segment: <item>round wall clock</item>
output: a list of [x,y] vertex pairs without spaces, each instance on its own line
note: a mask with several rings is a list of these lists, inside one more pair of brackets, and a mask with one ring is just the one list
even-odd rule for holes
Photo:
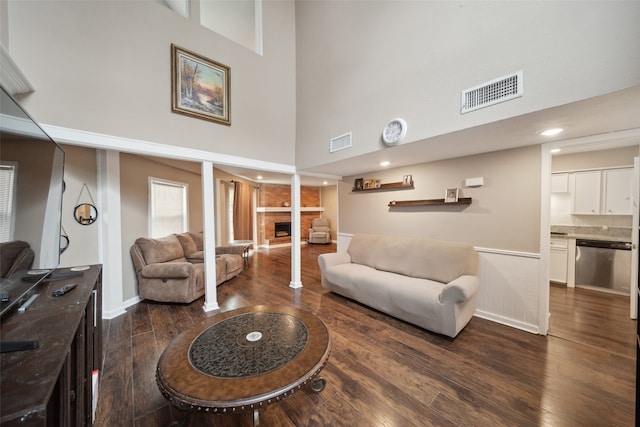
[[387,123],[383,129],[382,136],[383,140],[385,144],[390,146],[395,145],[404,139],[406,135],[407,129],[407,124],[403,119],[399,118],[395,118]]

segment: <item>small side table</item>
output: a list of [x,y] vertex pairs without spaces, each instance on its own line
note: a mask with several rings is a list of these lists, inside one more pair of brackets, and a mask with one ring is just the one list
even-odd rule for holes
[[249,255],[249,251],[253,245],[253,241],[251,240],[233,240],[229,242],[229,245],[236,246],[241,246],[243,247],[243,251],[242,256],[245,261],[248,261]]

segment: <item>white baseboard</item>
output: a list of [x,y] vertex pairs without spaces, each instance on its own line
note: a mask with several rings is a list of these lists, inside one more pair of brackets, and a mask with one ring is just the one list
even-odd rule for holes
[[537,325],[527,323],[518,321],[514,319],[498,315],[481,310],[476,310],[474,315],[477,317],[494,322],[535,334],[539,334],[539,329]]

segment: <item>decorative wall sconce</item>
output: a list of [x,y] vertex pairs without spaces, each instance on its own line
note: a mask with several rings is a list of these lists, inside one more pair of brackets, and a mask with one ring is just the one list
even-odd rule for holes
[[[95,203],[86,183],[84,183],[78,198],[74,212],[74,217],[77,222],[82,225],[88,225],[93,224],[97,220],[98,214],[97,208],[95,207]],[[80,199],[85,188],[90,199],[91,199],[91,203],[80,203]]]

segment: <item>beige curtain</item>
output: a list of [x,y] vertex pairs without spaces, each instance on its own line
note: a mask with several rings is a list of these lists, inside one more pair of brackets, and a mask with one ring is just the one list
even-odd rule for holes
[[253,216],[252,195],[253,189],[251,185],[238,182],[234,182],[234,200],[233,217],[234,239],[237,240],[252,240],[253,223],[252,220]]

